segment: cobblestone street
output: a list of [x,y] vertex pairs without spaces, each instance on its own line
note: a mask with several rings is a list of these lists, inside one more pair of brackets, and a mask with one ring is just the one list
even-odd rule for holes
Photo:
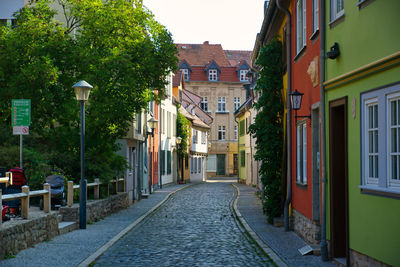
[[96,262],[96,266],[273,266],[268,257],[246,235],[234,217],[231,206],[236,192],[230,183],[205,183],[195,185],[176,193],[163,205],[137,227],[120,240],[101,257]]

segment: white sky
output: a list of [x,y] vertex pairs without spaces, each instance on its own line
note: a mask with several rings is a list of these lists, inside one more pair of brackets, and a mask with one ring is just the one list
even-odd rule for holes
[[264,0],[143,0],[144,5],[155,15],[156,20],[165,26],[172,34],[175,43],[187,43],[200,44],[207,40],[212,44],[222,44],[223,49],[228,50],[252,50],[256,39],[256,35],[260,30],[262,25],[263,15]]

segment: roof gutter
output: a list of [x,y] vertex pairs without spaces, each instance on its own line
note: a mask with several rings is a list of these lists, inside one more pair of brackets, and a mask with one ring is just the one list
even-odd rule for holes
[[292,70],[291,63],[291,14],[289,10],[283,7],[281,0],[276,0],[276,3],[279,9],[286,14],[287,20],[287,29],[286,33],[287,37],[286,47],[287,59],[287,85],[286,104],[287,112],[286,116],[287,124],[287,129],[286,133],[287,135],[286,139],[287,145],[287,191],[286,198],[284,206],[284,221],[285,231],[289,231],[290,229],[289,210],[289,206],[291,202],[292,198],[292,184],[291,180],[292,172],[292,149],[291,144],[292,139],[291,116],[290,96],[292,84],[291,74]]

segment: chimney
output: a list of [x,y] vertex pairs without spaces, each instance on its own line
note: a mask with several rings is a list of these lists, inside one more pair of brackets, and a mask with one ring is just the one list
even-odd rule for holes
[[205,45],[209,45],[209,41],[204,41],[203,45],[204,44]]

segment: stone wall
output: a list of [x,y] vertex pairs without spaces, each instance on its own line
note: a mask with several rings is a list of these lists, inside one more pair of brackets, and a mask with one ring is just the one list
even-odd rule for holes
[[389,267],[390,265],[383,263],[375,259],[363,254],[353,250],[350,250],[350,265],[356,267],[366,266],[383,267]]
[[4,223],[0,228],[0,259],[3,259],[7,255],[14,255],[22,250],[33,246],[41,242],[51,239],[59,234],[57,215],[57,213],[44,214],[43,211],[41,216],[30,219]]
[[313,244],[317,244],[320,242],[321,236],[321,232],[320,225],[318,225],[318,224],[294,209],[293,210],[294,224],[294,228],[295,232],[301,236],[306,242]]
[[[125,208],[129,207],[129,193],[119,193],[109,197],[105,199],[97,200],[92,200],[87,202],[87,222],[94,222],[109,215]],[[71,207],[60,207],[60,214],[62,214],[63,221],[74,221],[79,222],[79,202]]]

